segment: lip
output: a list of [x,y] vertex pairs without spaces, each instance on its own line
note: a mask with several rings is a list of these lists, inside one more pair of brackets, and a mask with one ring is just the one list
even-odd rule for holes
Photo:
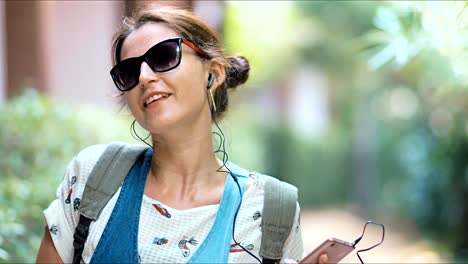
[[[150,92],[145,94],[142,99],[141,104],[143,107],[144,108],[148,107],[145,104],[146,100],[155,95],[162,95],[167,94],[168,96],[168,97],[173,94],[172,93],[161,91],[152,91]],[[160,99],[159,99],[157,100],[162,100]]]

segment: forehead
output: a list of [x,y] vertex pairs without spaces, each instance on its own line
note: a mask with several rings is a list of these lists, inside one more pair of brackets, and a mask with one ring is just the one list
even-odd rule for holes
[[164,23],[157,23],[149,22],[142,26],[138,29],[132,32],[125,40],[122,47],[121,52],[121,61],[127,58],[140,56],[144,54],[147,50],[156,44],[164,40],[171,38],[180,37],[177,33]]

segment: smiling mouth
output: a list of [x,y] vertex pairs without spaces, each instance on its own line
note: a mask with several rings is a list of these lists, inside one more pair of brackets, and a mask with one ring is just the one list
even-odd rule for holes
[[150,97],[144,102],[144,106],[145,108],[149,106],[149,105],[158,101],[159,100],[168,98],[171,95],[169,94],[157,94],[155,95],[154,95]]

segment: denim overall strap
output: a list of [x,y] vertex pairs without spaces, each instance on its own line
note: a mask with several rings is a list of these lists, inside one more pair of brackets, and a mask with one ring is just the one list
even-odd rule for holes
[[152,150],[150,149],[136,161],[123,183],[120,194],[94,253],[91,259],[90,263],[139,263],[138,246],[138,231],[140,212],[145,183],[152,157]]
[[[227,163],[227,166],[232,173],[233,174],[227,176],[224,192],[213,225],[205,239],[198,249],[188,262],[189,263],[227,263],[232,239],[233,223],[235,214],[242,196],[245,190],[245,187],[249,174],[247,170],[243,169],[232,163]],[[232,176],[236,177],[241,189],[242,194],[239,193],[238,187]]]

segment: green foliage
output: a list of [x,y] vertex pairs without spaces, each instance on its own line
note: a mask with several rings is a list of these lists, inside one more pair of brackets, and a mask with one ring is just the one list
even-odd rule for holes
[[[349,146],[345,140],[345,135],[341,134],[344,131],[337,128],[332,129],[313,139],[298,136],[293,130],[284,125],[265,128],[263,128],[266,161],[268,161],[268,167],[264,169],[267,174],[273,175],[281,179],[300,187],[299,190],[299,196],[302,206],[312,206],[317,207],[325,205],[331,206],[341,204],[350,197],[350,190],[348,187],[351,179],[346,172],[350,170],[349,166],[350,152]],[[322,188],[328,186],[332,188]]]
[[0,158],[0,224],[0,262],[34,262],[44,229],[44,219],[42,211],[52,202],[67,164],[79,150],[91,144],[104,143],[116,140],[129,141],[129,122],[121,118],[116,118],[117,114],[90,107],[58,103],[38,94],[32,90],[27,90],[24,94],[5,103],[0,105]]
[[[466,2],[394,2],[378,9],[375,18],[376,29],[363,36],[364,43],[372,38],[373,45],[367,48],[371,68],[378,69],[384,86],[389,87],[388,91],[381,90],[374,93],[384,97],[387,92],[397,96],[390,95],[387,105],[391,114],[381,118],[379,123],[382,131],[382,138],[380,148],[392,162],[384,162],[389,169],[397,167],[400,175],[384,172],[383,178],[387,179],[384,193],[393,195],[381,198],[397,200],[408,215],[418,223],[424,234],[452,251],[455,258],[464,261],[468,260],[468,243],[465,237],[468,224],[468,207],[465,202],[468,191],[468,119],[466,115],[468,102],[466,59],[468,10]],[[406,87],[406,96],[398,96],[400,87]],[[408,109],[411,114],[404,114]]]
[[[297,24],[297,20],[296,11],[292,2],[288,1],[273,1],[266,4],[264,2],[252,1],[238,2],[232,1],[226,3],[227,6],[224,25],[228,29],[224,33],[226,47],[232,54],[242,50],[242,55],[248,58],[251,66],[252,75],[251,73],[250,83],[267,81],[271,75],[282,75],[286,74],[285,69],[294,62],[297,52],[297,48],[301,46],[303,27]],[[260,29],[267,32],[259,32]]]
[[[310,1],[255,3],[238,1],[226,4],[225,38],[228,51],[241,51],[251,62],[253,84],[260,88],[275,88],[288,79],[292,71],[304,65],[316,65],[327,79],[330,117],[328,128],[319,135],[305,137],[289,126],[286,114],[263,120],[252,105],[231,106],[232,111],[223,121],[222,127],[226,135],[229,159],[243,166],[282,178],[300,187],[299,193],[302,205],[325,206],[352,201],[363,207],[367,204],[384,212],[402,214],[416,222],[423,236],[433,239],[457,259],[464,261],[468,260],[468,207],[466,201],[468,194],[468,75],[467,55],[468,3],[452,1],[366,1]],[[129,120],[115,119],[115,114],[93,108],[58,104],[30,91],[22,96],[0,106],[0,184],[0,261],[17,262],[33,261],[44,224],[42,212],[52,200],[67,162],[82,148],[88,145],[118,140],[129,141]],[[232,103],[258,97],[250,88],[250,97],[233,98]],[[360,193],[365,193],[366,200],[355,199]],[[369,174],[362,178],[360,167]]]
[[[376,164],[375,183],[367,187],[378,190],[369,197],[375,199],[375,207],[405,215],[417,223],[423,236],[433,239],[457,259],[465,261],[468,257],[468,244],[465,236],[468,224],[468,208],[465,201],[468,193],[468,119],[466,114],[468,104],[466,50],[468,43],[466,36],[468,28],[468,4],[464,2],[408,2],[403,1],[364,3],[360,2],[328,3],[315,1],[297,3],[305,17],[316,23],[322,37],[309,47],[304,49],[304,63],[317,63],[327,70],[334,80],[331,89],[342,95],[335,98],[336,118],[341,121],[350,132],[359,128],[361,123],[351,119],[353,115],[361,119],[371,119],[376,128],[366,132],[375,138],[369,138]],[[350,172],[354,182],[358,177]],[[365,110],[361,113],[355,110],[360,108]],[[370,158],[367,166],[373,166]],[[353,149],[362,147],[354,144]]]
[[[302,204],[327,206],[337,203],[352,202],[363,208],[363,217],[376,215],[371,209],[377,209],[387,214],[403,215],[416,223],[422,236],[433,240],[457,260],[466,261],[468,257],[468,241],[465,237],[468,232],[468,207],[465,200],[468,195],[468,103],[468,37],[468,3],[461,1],[296,1],[293,20],[284,19],[287,15],[251,18],[248,5],[241,10],[242,2],[237,3],[235,13],[244,14],[242,18],[230,16],[227,31],[243,23],[248,33],[239,30],[226,38],[232,41],[230,48],[236,50],[262,52],[266,44],[255,46],[259,31],[272,28],[266,35],[278,39],[271,44],[283,48],[286,53],[270,56],[280,58],[273,69],[262,72],[262,80],[269,80],[267,88],[276,89],[275,85],[288,81],[293,70],[312,65],[320,69],[328,83],[328,100],[331,112],[329,126],[320,136],[302,137],[289,124],[287,114],[277,116],[275,121],[268,120],[258,127],[258,140],[263,140],[263,171],[283,178],[298,185]],[[254,19],[287,25],[288,31],[282,27],[255,27]],[[274,63],[271,57],[264,66]],[[357,199],[361,194],[366,199]],[[292,53],[288,48],[297,49]]]
[[[437,74],[439,80],[447,81],[451,79],[456,79],[459,85],[467,86],[468,74],[466,58],[468,54],[466,50],[468,43],[466,36],[468,32],[468,4],[462,1],[448,2],[444,1],[412,2],[395,1],[380,6],[377,10],[374,21],[376,28],[364,35],[364,42],[372,47],[373,54],[369,61],[370,66],[375,69],[379,68],[385,64],[391,64],[395,69],[406,65],[418,55],[423,52],[429,52],[433,55],[442,56],[451,70]],[[435,66],[429,61],[427,66]]]

